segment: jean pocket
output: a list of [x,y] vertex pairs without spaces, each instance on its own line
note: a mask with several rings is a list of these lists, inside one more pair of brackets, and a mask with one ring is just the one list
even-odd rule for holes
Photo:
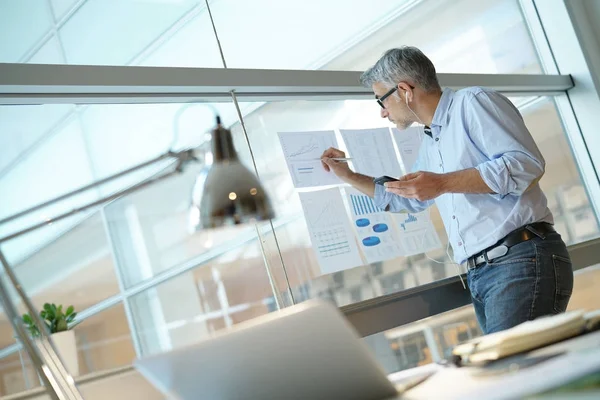
[[573,291],[573,280],[574,282],[572,264],[569,258],[564,257],[557,255],[552,256],[555,278],[555,296],[554,309],[557,313],[566,311],[567,306]]

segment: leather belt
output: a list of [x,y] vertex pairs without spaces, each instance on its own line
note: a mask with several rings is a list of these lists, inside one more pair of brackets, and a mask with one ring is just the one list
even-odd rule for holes
[[551,224],[544,222],[539,222],[524,226],[510,233],[494,245],[470,257],[467,262],[468,271],[476,268],[482,263],[487,262],[507,254],[509,248],[515,245],[532,239],[536,237],[543,238],[544,240],[547,234],[556,232]]

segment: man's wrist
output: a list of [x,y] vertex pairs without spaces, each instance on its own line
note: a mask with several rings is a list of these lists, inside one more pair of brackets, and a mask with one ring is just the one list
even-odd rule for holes
[[439,174],[439,188],[440,192],[439,195],[445,194],[451,192],[451,175],[447,173],[443,173],[445,174]]
[[340,179],[346,183],[351,184],[356,182],[359,174],[358,174],[355,172],[350,170],[345,174],[343,176],[339,176]]

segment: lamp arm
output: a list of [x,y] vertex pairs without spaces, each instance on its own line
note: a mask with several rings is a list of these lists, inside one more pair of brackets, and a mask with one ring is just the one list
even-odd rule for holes
[[0,224],[22,217],[40,209],[72,197],[91,189],[127,175],[138,170],[142,169],[171,158],[177,160],[176,166],[172,171],[155,176],[112,194],[104,197],[80,207],[70,210],[55,217],[30,226],[12,234],[0,238],[0,243],[7,241],[40,228],[50,223],[58,221],[96,206],[98,206],[127,194],[131,193],[178,173],[182,172],[185,165],[190,162],[194,161],[204,163],[204,159],[197,158],[194,153],[195,149],[189,149],[175,152],[170,151],[153,159],[108,177],[65,194],[1,220]]

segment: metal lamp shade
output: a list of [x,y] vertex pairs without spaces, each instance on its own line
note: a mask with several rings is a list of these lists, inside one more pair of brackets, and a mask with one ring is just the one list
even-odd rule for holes
[[240,163],[232,143],[231,132],[219,124],[212,134],[212,143],[213,163],[208,172],[198,177],[194,186],[193,201],[194,213],[196,217],[192,222],[192,228],[196,230],[207,229],[254,222],[273,218],[274,214],[271,204],[265,191],[255,175]]

